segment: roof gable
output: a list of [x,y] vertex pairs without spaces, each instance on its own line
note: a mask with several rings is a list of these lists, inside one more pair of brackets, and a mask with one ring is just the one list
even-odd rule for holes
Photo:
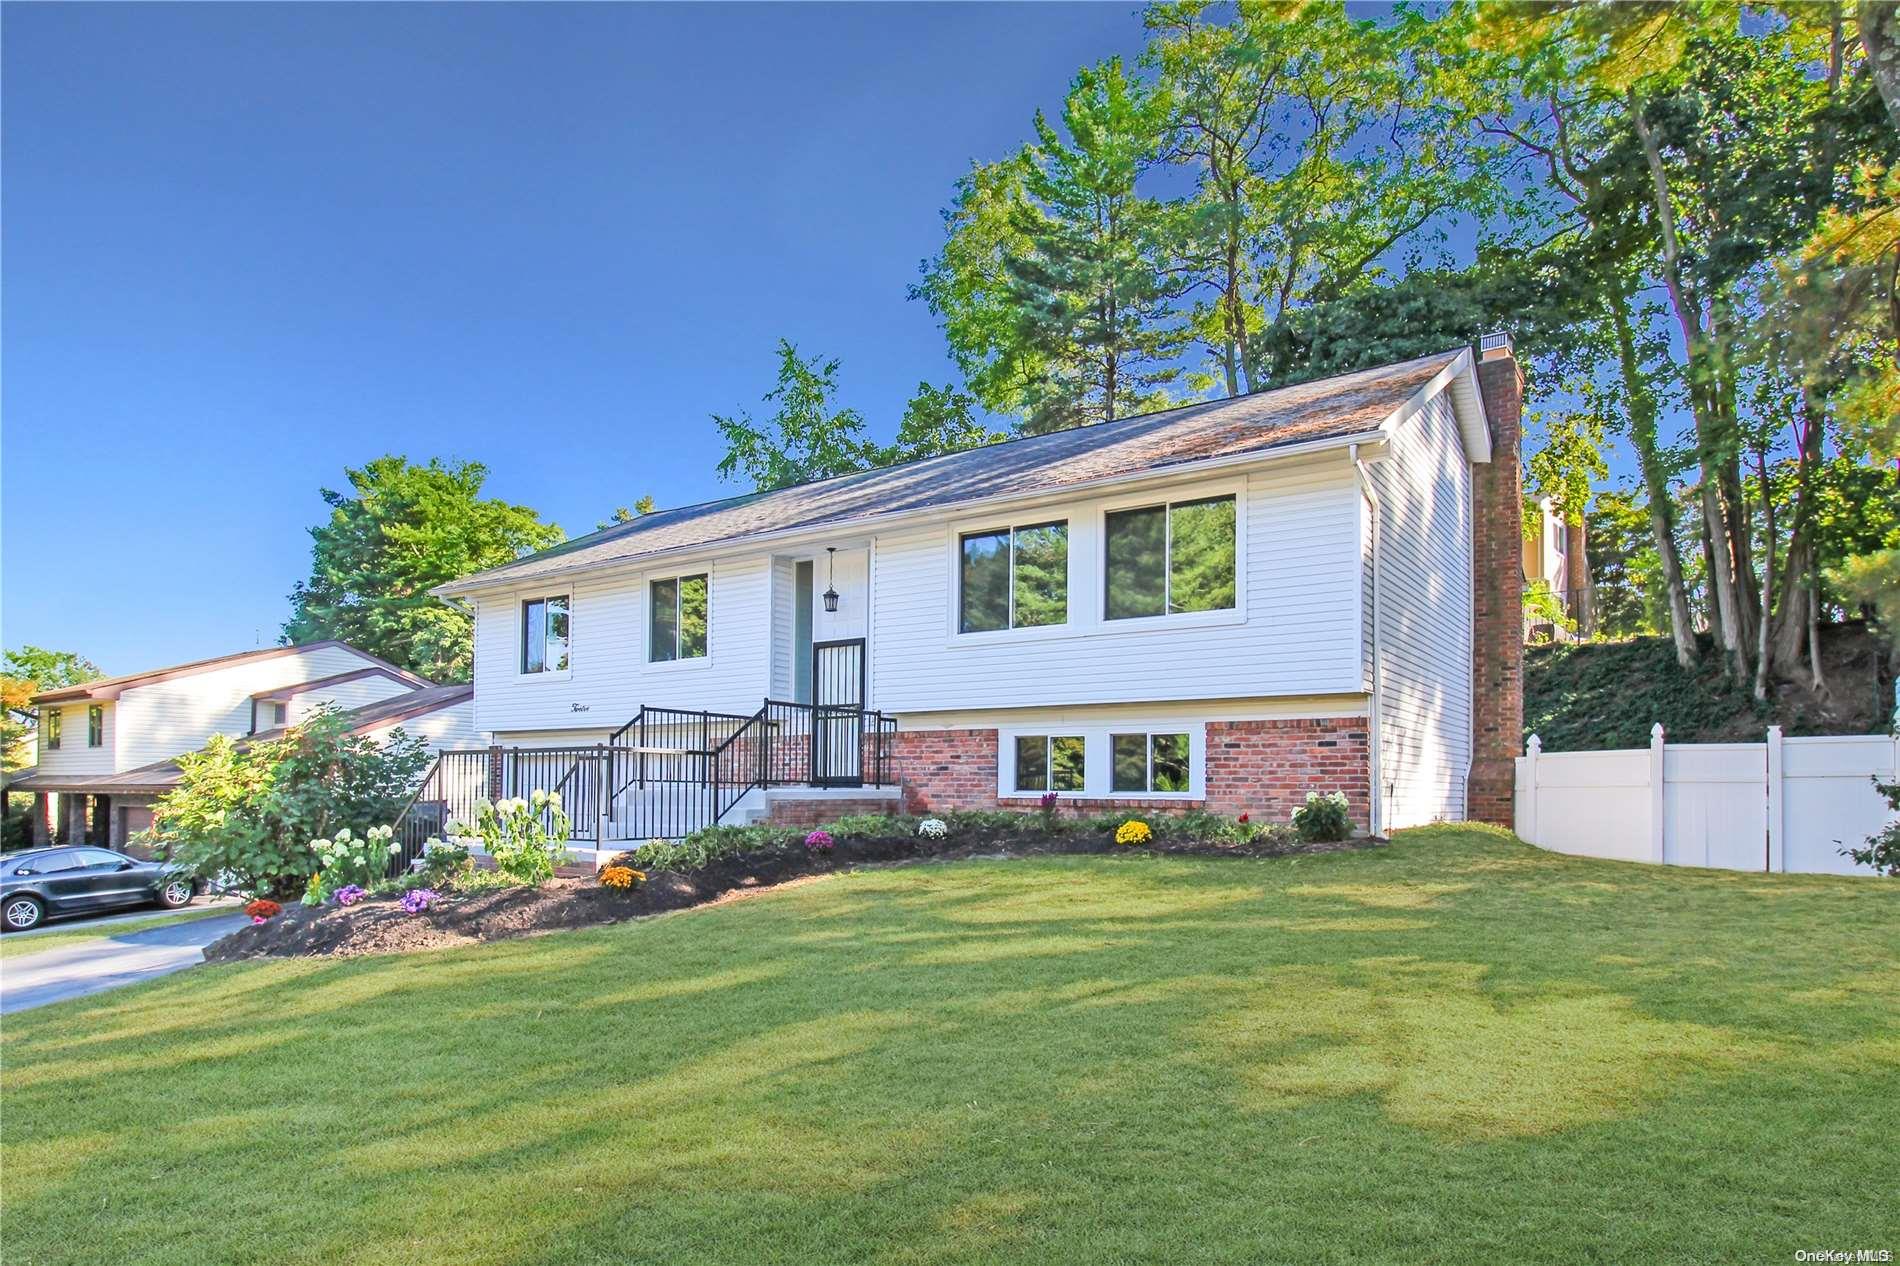
[[362,659],[368,667],[383,670],[420,688],[434,683],[335,638],[295,645],[262,648],[136,673],[97,679],[37,694],[31,699],[35,704],[79,700],[114,700],[128,690],[168,680],[212,672],[256,661],[329,648],[341,649]]
[[645,560],[660,555],[837,525],[845,525],[1208,466],[1268,459],[1296,451],[1376,436],[1451,385],[1472,460],[1488,460],[1488,436],[1468,348],[1224,400],[1199,403],[774,490],[660,511],[434,589],[443,596]]

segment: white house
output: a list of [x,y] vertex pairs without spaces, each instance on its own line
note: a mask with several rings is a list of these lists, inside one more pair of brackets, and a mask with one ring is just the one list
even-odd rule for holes
[[323,641],[304,645],[261,649],[136,674],[100,679],[41,693],[32,699],[39,715],[37,764],[7,777],[7,791],[35,794],[35,840],[120,845],[150,825],[152,803],[177,783],[176,756],[199,748],[215,733],[237,738],[266,737],[325,705],[346,711],[357,733],[381,734],[398,725],[436,748],[474,745],[472,686],[440,686],[339,641]]
[[[1522,570],[1517,455],[1521,381],[1507,338],[1493,335],[1482,358],[1468,348],[1322,380],[644,516],[435,590],[475,612],[475,725],[511,751],[463,777],[494,795],[560,782],[576,810],[577,832],[617,839],[677,833],[710,817],[763,812],[791,822],[862,800],[902,797],[912,809],[1036,804],[1046,793],[1083,806],[1253,813],[1282,821],[1309,790],[1344,790],[1360,824],[1375,830],[1469,815],[1508,822],[1517,722]],[[704,795],[682,814],[657,803],[661,794],[691,799],[695,781]]]

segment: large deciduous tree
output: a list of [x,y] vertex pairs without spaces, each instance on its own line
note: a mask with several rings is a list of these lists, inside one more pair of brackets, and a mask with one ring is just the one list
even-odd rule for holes
[[104,673],[90,660],[76,652],[52,650],[29,644],[4,653],[4,670],[0,672],[0,691],[4,692],[3,711],[0,715],[0,769],[8,771],[22,767],[26,762],[28,741],[35,736],[39,716],[30,699],[36,694],[100,678]]
[[532,508],[480,495],[488,472],[481,463],[432,460],[420,466],[393,454],[346,471],[350,491],[321,490],[332,512],[326,522],[310,529],[313,540],[311,573],[290,594],[293,612],[281,635],[287,645],[334,637],[439,682],[467,680],[472,670],[472,620],[466,611],[429,595],[430,588],[558,543],[565,538],[559,526],[543,521]]

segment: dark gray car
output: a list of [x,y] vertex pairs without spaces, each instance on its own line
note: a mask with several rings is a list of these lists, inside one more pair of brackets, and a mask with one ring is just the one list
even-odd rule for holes
[[100,912],[116,908],[153,903],[171,910],[189,905],[197,888],[187,870],[169,863],[144,861],[99,847],[75,846],[36,849],[0,856],[0,929],[15,931],[31,929],[49,918]]

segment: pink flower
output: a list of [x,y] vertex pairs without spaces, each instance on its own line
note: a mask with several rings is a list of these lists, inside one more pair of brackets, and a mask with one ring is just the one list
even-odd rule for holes
[[804,841],[805,847],[811,852],[823,852],[831,850],[835,841],[830,834],[822,829],[817,829],[808,834]]
[[261,916],[254,916],[251,921],[253,925],[261,925],[267,923],[269,920]]

